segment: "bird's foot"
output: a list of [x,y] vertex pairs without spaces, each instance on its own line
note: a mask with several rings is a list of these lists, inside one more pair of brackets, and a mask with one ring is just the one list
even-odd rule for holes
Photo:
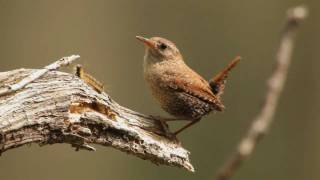
[[163,132],[162,136],[163,135],[172,140],[175,141],[179,142],[177,138],[176,139],[176,135],[169,130],[169,127],[167,123],[169,121],[173,121],[180,120],[182,119],[173,118],[169,118],[158,116],[149,115],[153,118],[152,119],[158,120],[160,122]]

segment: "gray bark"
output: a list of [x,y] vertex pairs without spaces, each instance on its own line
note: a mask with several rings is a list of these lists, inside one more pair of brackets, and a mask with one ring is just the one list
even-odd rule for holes
[[[68,143],[77,149],[95,150],[90,144],[96,144],[109,146],[155,163],[184,168],[190,171],[195,171],[189,160],[189,152],[182,147],[180,142],[169,132],[166,124],[152,117],[141,114],[121,106],[114,101],[105,93],[101,94],[95,91],[89,86],[77,77],[71,74],[58,71],[50,71],[39,78],[27,84],[22,88],[14,92],[0,94],[0,153],[30,143],[37,143],[41,145],[60,143]],[[30,69],[19,69],[0,73],[0,88],[10,87],[38,70]]]

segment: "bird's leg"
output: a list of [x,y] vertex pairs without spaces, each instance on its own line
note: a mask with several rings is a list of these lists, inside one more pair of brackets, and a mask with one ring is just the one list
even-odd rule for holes
[[165,122],[172,121],[182,120],[184,119],[173,118],[169,118],[158,116],[149,115],[152,117],[152,118],[159,121],[161,125],[162,129],[164,133],[165,134],[161,134],[161,135],[165,135],[167,137],[171,139],[176,139],[175,135],[174,134],[170,132],[168,124]]
[[166,122],[169,121],[181,121],[186,119],[176,118],[163,118],[162,120]]
[[152,118],[162,121],[166,122],[169,121],[175,121],[186,120],[184,119],[171,117],[167,118],[168,117],[155,116],[151,115]]
[[176,135],[180,133],[184,130],[190,127],[196,123],[200,121],[201,118],[197,118],[199,119],[192,120],[192,121],[181,128],[179,129],[175,132],[173,133]]

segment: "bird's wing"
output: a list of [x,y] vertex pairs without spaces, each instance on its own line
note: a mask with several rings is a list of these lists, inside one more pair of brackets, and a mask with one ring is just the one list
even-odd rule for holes
[[220,100],[220,99],[215,96],[211,90],[211,89],[207,81],[203,79],[200,75],[188,68],[188,72],[183,75],[169,76],[168,75],[167,81],[168,79],[168,83],[164,83],[171,88],[181,91],[196,97],[200,99],[213,105],[217,111],[222,111],[224,108],[224,106]]

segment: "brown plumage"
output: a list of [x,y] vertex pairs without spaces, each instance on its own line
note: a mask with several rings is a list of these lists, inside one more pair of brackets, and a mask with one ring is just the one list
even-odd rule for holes
[[[177,47],[170,41],[166,39],[158,37],[154,37],[149,39],[138,36],[136,37],[146,45],[146,50],[144,58],[144,76],[146,81],[149,86],[154,97],[159,101],[162,108],[176,118],[176,120],[187,120],[191,121],[190,123],[176,132],[175,134],[177,134],[201,119],[205,115],[213,110],[217,111],[221,111],[225,108],[221,101],[220,96],[224,87],[224,82],[228,72],[232,68],[225,68],[223,73],[220,73],[209,82],[204,79],[198,74],[185,64],[182,56]],[[236,60],[232,67],[237,62]]]

